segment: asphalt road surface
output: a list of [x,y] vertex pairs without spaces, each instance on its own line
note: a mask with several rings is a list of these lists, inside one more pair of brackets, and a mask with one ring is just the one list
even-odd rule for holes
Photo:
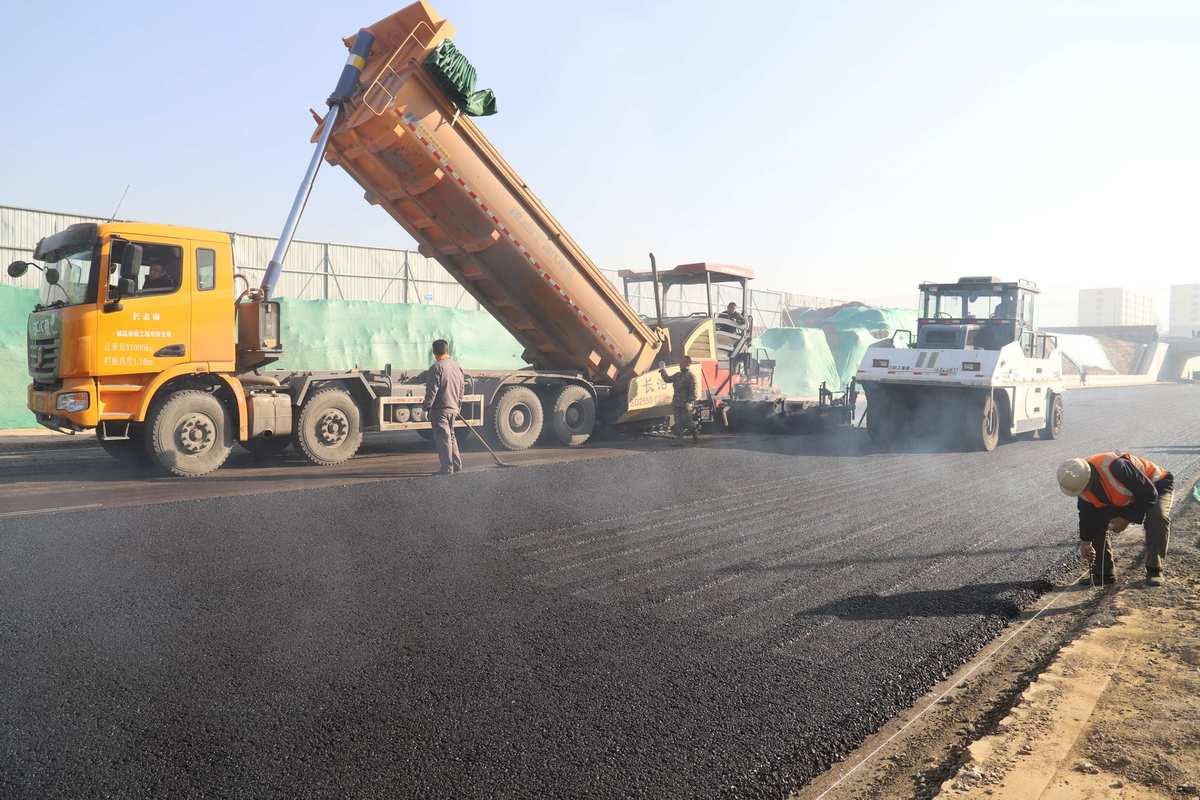
[[[374,479],[340,486],[0,518],[0,795],[4,797],[779,797],[811,778],[976,651],[1063,566],[1074,547],[1073,503],[1058,492],[1053,470],[1064,457],[1118,447],[1147,455],[1186,481],[1200,469],[1200,392],[1186,385],[1073,392],[1064,439],[1007,444],[992,453],[874,453],[858,430],[814,437],[715,439],[696,447],[653,447],[449,478]],[[68,488],[82,479],[68,460],[57,467]]]

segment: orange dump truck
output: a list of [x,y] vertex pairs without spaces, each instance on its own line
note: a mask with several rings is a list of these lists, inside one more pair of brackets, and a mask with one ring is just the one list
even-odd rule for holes
[[151,460],[178,476],[204,475],[222,465],[235,442],[263,456],[294,446],[313,465],[339,464],[357,452],[364,430],[429,430],[420,406],[422,377],[384,370],[294,371],[265,369],[282,356],[287,336],[279,303],[271,296],[322,158],[347,170],[366,190],[368,201],[382,206],[523,344],[529,367],[509,372],[470,372],[463,414],[503,447],[522,450],[546,434],[567,446],[585,443],[597,425],[658,423],[670,413],[670,389],[659,377],[658,362],[676,363],[681,354],[716,359],[714,321],[649,325],[625,302],[472,122],[469,115],[487,110],[472,90],[473,71],[449,39],[453,28],[422,1],[368,27],[347,42],[351,52],[316,133],[316,147],[261,283],[231,301],[235,278],[230,237],[217,232],[142,223],[79,224],[41,241],[31,263],[13,262],[8,273],[16,277],[32,267],[45,273],[47,300],[29,315],[29,408],[42,426],[71,433],[94,430],[104,448],[122,459]]

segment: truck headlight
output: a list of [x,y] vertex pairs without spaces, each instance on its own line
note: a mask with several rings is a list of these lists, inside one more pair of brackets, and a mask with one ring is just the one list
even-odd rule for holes
[[89,406],[90,401],[88,392],[72,392],[57,395],[56,408],[57,410],[71,413],[86,410]]
[[961,365],[961,370],[967,372],[977,372],[981,371],[981,362],[968,362],[964,361]]

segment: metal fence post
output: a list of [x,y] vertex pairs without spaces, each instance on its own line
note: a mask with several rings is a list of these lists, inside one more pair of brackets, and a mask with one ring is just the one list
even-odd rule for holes
[[329,248],[329,243],[323,243],[323,300],[329,300],[329,275],[330,271]]

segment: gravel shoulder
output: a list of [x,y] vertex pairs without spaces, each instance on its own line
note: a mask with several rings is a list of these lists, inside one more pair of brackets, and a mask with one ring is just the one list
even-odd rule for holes
[[1116,591],[1109,593],[1091,618],[1088,630],[1063,650],[1046,672],[1028,689],[1010,715],[999,722],[996,732],[971,745],[964,767],[942,786],[944,796],[970,798],[1063,798],[1151,798],[1197,796],[1200,788],[1200,507],[1192,501],[1173,525],[1173,547],[1168,559],[1168,585],[1162,589],[1146,589],[1140,582],[1140,530],[1122,537],[1118,554],[1127,567]]

